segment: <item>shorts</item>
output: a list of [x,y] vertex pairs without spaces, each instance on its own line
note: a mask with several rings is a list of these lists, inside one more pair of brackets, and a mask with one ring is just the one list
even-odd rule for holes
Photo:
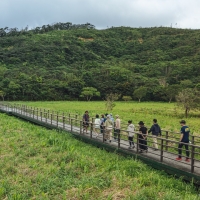
[[83,127],[88,127],[89,126],[89,122],[83,122]]

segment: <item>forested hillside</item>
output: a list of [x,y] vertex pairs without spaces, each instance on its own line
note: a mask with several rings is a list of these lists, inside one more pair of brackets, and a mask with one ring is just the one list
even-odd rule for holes
[[29,30],[28,27],[22,30],[5,28],[0,28],[0,95],[7,100],[64,100],[83,99],[80,95],[83,87],[94,87],[100,92],[100,96],[95,99],[104,99],[106,94],[113,93],[120,94],[121,98],[124,96],[130,96],[135,99],[134,91],[144,88],[144,100],[163,101],[168,101],[173,98],[178,91],[185,88],[195,88],[200,82],[200,30],[177,29],[166,27],[142,28],[118,27],[114,27],[104,30],[97,30],[92,24],[74,25],[70,23],[58,23],[53,25],[48,25]]

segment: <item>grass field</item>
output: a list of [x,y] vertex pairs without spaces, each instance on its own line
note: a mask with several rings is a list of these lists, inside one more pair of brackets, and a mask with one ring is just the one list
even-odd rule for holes
[[[94,199],[117,200],[121,199],[134,200],[195,200],[199,199],[198,191],[191,185],[168,176],[164,172],[160,172],[152,169],[139,161],[122,157],[113,153],[109,153],[103,150],[98,149],[75,139],[69,134],[53,131],[25,122],[13,117],[2,114],[0,114],[0,160],[0,199],[17,200],[38,199],[42,200],[53,199],[85,200]],[[51,107],[54,110],[59,108]]]
[[[157,118],[160,125],[162,129],[179,132],[180,128],[179,120],[184,118],[184,109],[176,107],[174,103],[168,104],[170,103],[146,102],[139,103],[137,102],[116,102],[116,106],[112,112],[113,116],[119,114],[122,121],[126,123],[129,119],[133,120],[133,123],[136,124],[141,120],[145,122],[148,127],[151,125],[153,118]],[[21,102],[19,103],[37,107],[44,108],[51,110],[64,111],[70,113],[76,113],[82,115],[85,110],[89,110],[90,116],[94,116],[97,114],[104,114],[109,112],[105,110],[105,102],[82,102],[76,101],[70,102],[72,101],[63,101],[59,102]],[[200,113],[196,112],[191,112],[189,116],[186,120],[191,129],[191,133],[195,135],[200,135],[199,126],[200,128]]]

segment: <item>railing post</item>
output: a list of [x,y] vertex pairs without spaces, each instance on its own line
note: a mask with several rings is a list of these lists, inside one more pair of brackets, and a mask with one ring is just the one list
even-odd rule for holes
[[35,109],[34,107],[33,114],[33,120],[35,117]]
[[57,125],[56,125],[58,128],[58,112],[56,118],[57,118],[56,121],[57,121]]
[[105,126],[103,129],[103,144],[105,141]]
[[194,158],[195,152],[195,148],[194,144],[192,144],[191,155],[191,173],[194,173]]
[[137,133],[137,154],[139,151],[139,133]]
[[92,138],[93,125],[93,121],[91,124],[90,131],[90,138]]
[[81,120],[80,122],[80,134],[82,134],[82,124],[83,124]]
[[161,138],[161,145],[160,158],[160,162],[163,162],[163,138]]
[[71,122],[70,113],[68,114],[69,120],[69,125]]
[[45,121],[47,124],[47,113],[45,113]]
[[73,119],[71,117],[70,121],[71,127],[71,133],[73,130]]
[[42,121],[42,112],[40,112],[40,117],[41,119],[40,120]]
[[37,121],[38,119],[38,107],[37,109]]
[[[65,116],[63,116],[63,129],[65,129]],[[64,113],[63,112],[63,114],[64,114]]]
[[166,131],[166,143],[165,150],[168,151],[168,143],[169,133],[170,132]]
[[51,114],[51,126],[52,124],[52,112]]
[[52,121],[54,117],[54,111],[52,111]]
[[[117,134],[116,134],[118,138],[118,150],[120,147],[120,139],[121,135],[120,134],[120,129]],[[116,130],[116,129],[115,128],[115,130]]]
[[48,120],[49,118],[49,109],[48,111]]
[[92,116],[92,123],[94,123],[94,118]]
[[192,140],[191,142],[194,146],[195,136],[192,135]]

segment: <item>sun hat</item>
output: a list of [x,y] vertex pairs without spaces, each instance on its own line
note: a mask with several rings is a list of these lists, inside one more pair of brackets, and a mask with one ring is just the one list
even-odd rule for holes
[[141,121],[137,124],[142,125],[144,125],[144,123],[145,122]]

